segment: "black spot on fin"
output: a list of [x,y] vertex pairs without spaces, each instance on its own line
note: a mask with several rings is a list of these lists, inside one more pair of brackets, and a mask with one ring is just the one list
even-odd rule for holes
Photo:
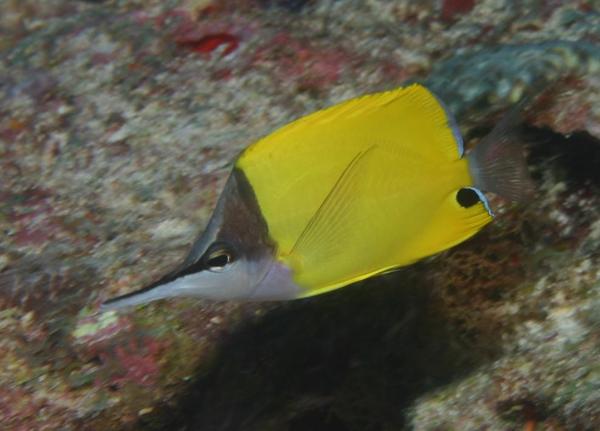
[[470,208],[477,204],[481,202],[489,215],[494,217],[494,214],[492,210],[488,200],[484,193],[480,190],[474,187],[466,187],[458,190],[456,194],[456,202],[464,208]]
[[480,200],[478,194],[474,190],[470,188],[461,188],[457,193],[456,197],[457,201],[462,207],[467,208],[471,207],[481,201]]

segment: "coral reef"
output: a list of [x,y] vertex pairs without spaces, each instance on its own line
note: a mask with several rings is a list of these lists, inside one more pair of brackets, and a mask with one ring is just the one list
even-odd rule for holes
[[[272,430],[507,429],[599,430],[600,256],[600,14],[594,1],[515,2],[508,0],[455,1],[291,1],[191,0],[21,1],[0,1],[0,232],[0,419],[3,429],[135,429]],[[404,270],[326,295],[289,304],[219,304],[188,300],[166,301],[123,313],[96,313],[101,300],[141,287],[175,266],[208,218],[234,157],[245,145],[291,119],[349,97],[398,85],[419,80],[433,89],[455,115],[469,145],[474,145],[522,95],[530,98],[522,114],[537,194],[527,205],[514,207],[493,198],[498,219],[478,236],[456,248]]]

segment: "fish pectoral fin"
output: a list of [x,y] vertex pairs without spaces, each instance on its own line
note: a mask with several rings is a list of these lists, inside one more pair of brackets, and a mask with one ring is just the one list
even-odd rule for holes
[[347,243],[347,238],[351,235],[353,222],[352,215],[352,206],[359,195],[358,190],[361,183],[361,173],[374,153],[376,144],[357,153],[340,175],[317,210],[312,216],[291,249],[290,254],[302,256],[304,261],[308,257],[317,261],[321,261],[334,253],[336,249]]

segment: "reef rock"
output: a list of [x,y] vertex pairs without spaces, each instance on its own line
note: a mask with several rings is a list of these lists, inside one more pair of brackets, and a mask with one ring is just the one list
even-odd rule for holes
[[[0,422],[6,430],[184,429],[221,430],[515,429],[600,430],[600,270],[600,14],[594,2],[424,1],[192,1],[8,1],[0,3],[0,310]],[[530,97],[523,109],[523,133],[538,194],[526,206],[514,207],[494,198],[498,220],[469,242],[404,270],[326,295],[289,304],[219,304],[188,300],[165,301],[118,314],[96,312],[102,300],[142,287],[176,265],[207,220],[235,155],[256,138],[299,116],[355,95],[394,87],[410,81],[426,82],[452,111],[471,146],[522,97]]]

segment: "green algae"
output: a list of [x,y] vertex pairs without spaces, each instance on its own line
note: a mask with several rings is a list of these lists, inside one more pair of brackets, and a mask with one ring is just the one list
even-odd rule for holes
[[[117,314],[113,311],[109,311],[100,314],[99,319],[93,322],[79,323],[72,332],[72,334],[76,339],[86,337],[92,336],[102,330],[114,325],[118,322],[118,318]],[[85,311],[84,310],[83,315],[88,315],[92,312],[89,309]]]

